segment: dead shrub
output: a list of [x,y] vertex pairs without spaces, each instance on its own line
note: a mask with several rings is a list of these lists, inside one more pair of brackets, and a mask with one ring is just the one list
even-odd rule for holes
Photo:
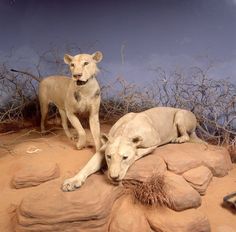
[[[114,81],[110,83],[101,83],[102,97],[100,112],[100,117],[102,121],[113,123],[125,114],[129,112],[140,112],[149,108],[159,106],[167,106],[186,109],[192,111],[196,116],[200,126],[197,130],[198,135],[209,142],[220,145],[226,145],[230,151],[234,152],[236,144],[236,86],[229,81],[222,79],[217,80],[209,77],[212,64],[204,68],[198,67],[190,67],[186,72],[178,70],[168,73],[160,67],[154,69],[155,80],[150,85],[142,86],[126,81],[124,77],[119,77]],[[38,82],[35,80],[47,75],[42,71],[46,67],[54,73],[59,73],[62,75],[68,75],[68,70],[61,57],[61,53],[56,47],[45,52],[40,56],[39,63],[35,65],[37,74],[34,75],[32,71],[26,70],[20,73],[9,71],[15,67],[10,67],[5,63],[0,64],[0,95],[1,99],[0,106],[0,127],[5,123],[18,122],[22,122],[26,120],[32,120],[39,123],[40,113],[37,95],[37,90]],[[59,117],[56,107],[50,108],[49,115],[49,119]],[[78,52],[79,48],[67,48],[68,53],[71,53],[73,49]]]
[[173,204],[171,200],[165,190],[165,180],[163,175],[154,175],[151,177],[145,182],[140,181],[136,180],[125,180],[124,179],[123,184],[127,190],[128,189],[131,193],[135,201],[141,203],[142,205],[149,206],[166,206],[170,208]]

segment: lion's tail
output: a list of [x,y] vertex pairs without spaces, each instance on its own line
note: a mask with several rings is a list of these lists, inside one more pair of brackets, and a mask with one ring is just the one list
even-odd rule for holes
[[42,81],[37,77],[30,73],[25,71],[15,70],[17,69],[11,69],[10,71],[23,74],[37,81],[38,82]]

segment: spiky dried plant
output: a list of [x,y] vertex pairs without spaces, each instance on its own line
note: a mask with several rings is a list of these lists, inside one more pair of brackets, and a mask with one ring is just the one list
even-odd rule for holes
[[123,184],[128,191],[130,191],[133,196],[135,201],[147,206],[166,206],[170,208],[171,208],[173,204],[171,199],[168,195],[166,191],[165,184],[165,179],[163,175],[160,175],[156,174],[152,176],[148,179],[148,180],[144,182],[137,180],[130,179],[126,180],[123,181]]

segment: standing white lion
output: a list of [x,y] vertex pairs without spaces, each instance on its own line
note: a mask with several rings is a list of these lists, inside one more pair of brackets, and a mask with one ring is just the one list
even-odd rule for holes
[[93,54],[80,54],[73,56],[66,54],[64,58],[65,63],[69,65],[72,76],[72,79],[64,76],[51,76],[42,80],[39,85],[39,97],[41,113],[41,131],[45,132],[45,125],[44,125],[48,110],[49,103],[54,103],[57,107],[61,116],[63,128],[68,138],[73,140],[76,138],[70,132],[67,123],[67,117],[76,130],[78,135],[77,149],[82,149],[86,143],[86,134],[76,114],[77,113],[87,113],[89,117],[89,121],[90,127],[95,144],[96,150],[97,152],[100,148],[100,135],[99,112],[101,98],[100,95],[100,88],[96,78],[96,76],[99,71],[97,64],[101,61],[103,57],[102,53],[98,51]]

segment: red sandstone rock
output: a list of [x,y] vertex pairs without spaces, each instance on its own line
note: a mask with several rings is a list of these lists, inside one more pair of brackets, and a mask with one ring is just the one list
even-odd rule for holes
[[232,163],[231,161],[229,152],[225,149],[227,148],[216,146],[209,146],[206,152],[200,153],[199,154],[199,159],[200,157],[204,165],[208,167],[211,171],[213,175],[213,176],[222,177],[228,174],[228,171],[232,169]]
[[[188,209],[198,207],[201,203],[201,199],[200,195],[196,190],[203,194],[207,187],[211,179],[212,175],[221,176],[226,175],[232,164],[228,153],[225,149],[212,146],[207,146],[196,144],[187,143],[185,144],[170,144],[157,148],[155,152],[137,161],[129,170],[126,176],[126,179],[144,182],[154,175],[164,175],[164,180],[166,193],[173,203],[172,210],[165,207],[149,207],[130,200],[130,197],[125,196],[119,197],[127,193],[122,186],[115,186],[106,181],[105,175],[93,175],[87,179],[84,185],[79,189],[73,192],[62,192],[60,188],[63,180],[57,180],[51,181],[42,185],[26,197],[17,208],[14,220],[14,228],[16,232],[52,231],[63,232],[109,232],[141,231],[148,232],[152,231],[159,232],[210,232],[210,227],[207,218],[197,209]],[[167,165],[169,171],[165,170]]]
[[157,155],[161,156],[163,158],[167,165],[168,170],[169,170],[177,174],[180,174],[188,170],[199,166],[202,164],[202,160],[200,159],[196,153],[196,151],[199,152],[204,152],[204,146],[200,145],[196,145],[198,146],[197,148],[195,144],[188,145],[190,144],[168,144],[168,145],[157,148],[154,153]]
[[202,195],[204,195],[209,184],[213,176],[213,175],[210,170],[206,167],[204,166],[200,166],[200,167],[192,169],[184,173],[183,172],[183,177],[189,182],[191,186],[195,189]]
[[96,232],[106,231],[111,209],[114,202],[123,192],[122,188],[107,183],[103,175],[92,175],[86,182],[83,187],[73,192],[62,192],[60,188],[62,181],[52,181],[49,183],[42,185],[39,191],[29,194],[21,203],[17,210],[15,220],[15,230],[20,232],[35,231],[55,231],[60,232],[68,231],[79,232],[83,231],[90,232]]
[[131,199],[126,197],[122,197],[121,199],[117,200],[112,211],[111,220],[109,227],[109,232],[139,232],[137,231],[144,232],[149,232],[152,230],[151,229],[148,222],[142,209],[139,204],[134,204]]
[[181,211],[186,209],[199,207],[201,204],[201,198],[198,192],[189,185],[183,177],[170,172],[166,172],[165,179],[165,186],[166,190],[165,190],[171,200],[173,204],[172,209],[176,210],[177,211]]
[[160,207],[156,208],[150,207],[145,207],[139,204],[134,204],[129,197],[121,197],[115,204],[112,211],[110,224],[108,232],[129,232],[134,231],[141,232],[151,232],[149,231],[161,232],[210,232],[210,227],[209,222],[207,218],[200,210],[196,209],[191,209],[178,212],[169,209],[165,207]]
[[56,178],[59,177],[59,168],[57,164],[53,163],[45,163],[34,165],[34,163],[27,163],[29,164],[24,164],[25,166],[15,173],[12,179],[12,184],[15,188],[19,189],[20,188],[36,186],[42,183]]
[[150,225],[153,230],[157,232],[211,232],[209,222],[206,216],[197,209],[193,209],[185,210],[181,212],[177,212],[169,209],[167,208],[160,208],[155,210],[153,209],[147,210],[146,209],[145,214]]
[[166,165],[164,161],[161,157],[156,154],[151,154],[138,160],[130,167],[125,177],[125,179],[132,179],[136,180],[145,181],[154,175],[163,175],[166,171],[167,170]]
[[153,153],[159,155],[163,158],[167,165],[167,169],[177,174],[181,174],[191,169],[198,167],[202,165],[207,166],[212,172],[214,176],[220,177],[225,176],[232,167],[232,163],[230,159],[230,156],[228,152],[225,148],[216,146],[198,144],[190,143],[186,143],[182,144],[170,144],[157,148]]

